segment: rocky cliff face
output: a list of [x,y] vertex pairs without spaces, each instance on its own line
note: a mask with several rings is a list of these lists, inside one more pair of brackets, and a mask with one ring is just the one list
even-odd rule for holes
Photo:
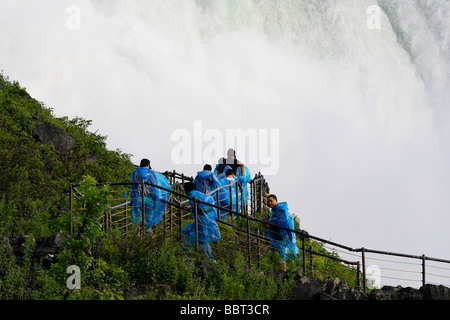
[[294,295],[293,299],[302,300],[450,300],[450,288],[440,285],[439,286],[428,284],[418,289],[409,287],[404,288],[400,286],[385,286],[380,289],[375,289],[369,292],[363,292],[349,287],[347,283],[337,278],[327,278],[323,281],[317,278],[309,278],[303,275],[299,272],[296,286],[294,289]]
[[[57,262],[57,256],[64,248],[64,240],[68,237],[62,234],[58,234],[50,237],[41,237],[36,239],[33,251],[32,258],[44,268],[46,269],[50,268],[51,264]],[[27,236],[23,235],[14,235],[7,237],[0,237],[0,250],[5,250],[8,255],[13,255],[18,263],[21,263],[25,254]]]

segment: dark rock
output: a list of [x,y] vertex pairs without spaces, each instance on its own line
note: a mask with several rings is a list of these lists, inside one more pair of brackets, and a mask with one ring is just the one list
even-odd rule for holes
[[[37,263],[42,264],[42,267],[47,268],[57,261],[57,256],[64,248],[64,241],[69,236],[59,234],[48,237],[39,237],[34,243],[34,248],[30,248],[31,258]],[[25,235],[12,235],[12,236],[0,238],[0,249],[4,249],[8,255],[14,256],[17,262],[18,263],[22,263],[27,245],[26,243],[29,236]]]
[[325,293],[333,295],[336,295],[344,292],[349,290],[349,287],[345,281],[342,281],[338,278],[333,279],[331,278],[327,278],[324,285],[324,289]]
[[420,288],[420,290],[423,295],[423,299],[426,300],[450,300],[450,288],[440,285],[436,286],[436,285],[427,284]]
[[370,300],[392,300],[396,298],[397,291],[400,287],[385,286],[380,289],[376,289],[371,291],[369,296]]
[[404,288],[400,286],[395,287],[391,286],[385,286],[380,289],[375,289],[369,292],[363,292],[349,287],[347,283],[337,278],[327,278],[323,281],[317,278],[310,278],[304,276],[296,278],[296,285],[293,292],[293,299],[298,300],[450,300],[450,288],[428,284],[418,289],[410,287]]
[[293,292],[295,300],[314,300],[323,290],[323,283],[319,279],[315,278],[310,279],[304,275],[298,280]]
[[423,295],[421,291],[417,289],[415,289],[411,287],[406,287],[408,288],[402,288],[399,292],[398,300],[421,300],[423,299]]
[[74,150],[76,141],[74,137],[62,129],[55,125],[47,122],[42,122],[35,127],[34,131],[39,141],[45,144],[50,144],[54,146],[56,150],[63,154],[68,154]]
[[304,270],[297,269],[299,270],[295,270],[294,273],[294,280],[298,280],[305,276],[304,272],[302,271]]
[[36,261],[42,261],[42,266],[45,268],[49,268],[53,263],[57,262],[57,255],[64,250],[64,241],[69,237],[66,235],[58,234],[48,237],[41,237],[36,240],[35,245],[35,249],[33,253],[33,256]]

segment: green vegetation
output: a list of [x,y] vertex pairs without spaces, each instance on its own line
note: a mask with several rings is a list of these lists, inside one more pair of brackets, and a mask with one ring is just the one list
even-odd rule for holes
[[[129,159],[129,155],[118,151],[111,151],[106,149],[105,137],[86,131],[91,122],[80,118],[70,119],[66,117],[58,118],[54,117],[51,109],[46,108],[43,104],[30,97],[26,91],[16,82],[10,82],[0,73],[0,170],[1,174],[0,185],[0,231],[2,235],[13,234],[31,234],[35,237],[53,234],[60,231],[57,218],[68,208],[68,200],[66,190],[71,182],[80,181],[85,174],[89,174],[98,181],[106,181],[129,180],[129,175],[134,166]],[[62,129],[74,141],[74,145],[65,149],[57,149],[53,143],[42,143],[35,131],[42,124],[50,124]]]
[[[202,252],[184,248],[177,237],[163,237],[162,232],[150,236],[139,228],[132,228],[126,235],[115,232],[103,233],[99,220],[111,195],[110,187],[95,187],[97,181],[129,181],[131,172],[134,168],[129,155],[118,150],[114,151],[106,150],[106,137],[89,132],[90,121],[79,118],[55,117],[50,109],[34,99],[16,82],[11,82],[0,73],[0,212],[0,299],[284,299],[291,298],[297,270],[302,268],[301,262],[289,261],[287,273],[281,276],[279,255],[269,250],[258,260],[253,258],[250,267],[244,251],[236,250],[236,240],[241,236],[229,226],[221,225],[221,231],[225,236],[221,241],[215,263],[207,260]],[[77,208],[73,212],[73,235],[65,240],[64,250],[57,256],[57,261],[48,266],[35,256],[35,244],[38,238],[68,233],[70,220],[67,188],[71,182],[80,182],[78,191],[84,195],[76,204]],[[323,278],[330,274],[330,270],[339,271],[339,276],[351,284],[355,277],[355,270],[335,261],[319,256],[314,256],[314,275]],[[81,290],[67,290],[67,268],[71,265],[78,265],[81,271]],[[17,235],[25,236],[23,256],[14,255],[6,239]],[[45,141],[44,129],[59,131],[67,143],[59,144],[53,140]],[[307,239],[306,247],[329,254],[320,243]],[[265,232],[259,223],[251,222],[251,232]],[[239,226],[245,230],[247,222],[237,219]],[[268,212],[258,213],[260,218]],[[301,249],[301,239],[297,239]]]

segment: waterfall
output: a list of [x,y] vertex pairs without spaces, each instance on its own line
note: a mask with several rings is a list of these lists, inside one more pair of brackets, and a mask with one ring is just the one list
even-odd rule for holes
[[[449,226],[450,148],[449,112],[450,97],[450,0],[211,0],[57,1],[26,1],[2,0],[4,9],[0,14],[0,68],[13,79],[17,79],[35,97],[54,109],[56,115],[81,116],[91,120],[101,134],[108,135],[108,145],[133,154],[135,163],[143,157],[151,158],[153,167],[162,171],[175,169],[192,175],[201,168],[200,164],[174,165],[171,155],[174,144],[170,137],[175,130],[182,129],[193,134],[194,123],[201,121],[204,131],[224,133],[228,129],[279,130],[278,171],[268,178],[272,189],[300,218],[302,227],[323,236],[329,235],[354,246],[377,244],[381,236],[390,245],[389,250],[427,248],[416,236],[425,229],[438,231],[426,234],[435,243],[449,243],[444,226]],[[258,160],[249,168],[254,175],[264,163]],[[367,23],[373,20],[377,22],[375,29]],[[77,18],[73,28],[67,23]]]

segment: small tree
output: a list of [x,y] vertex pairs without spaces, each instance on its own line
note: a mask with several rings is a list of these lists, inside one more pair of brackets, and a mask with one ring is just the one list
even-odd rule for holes
[[[103,235],[100,222],[102,216],[107,208],[107,203],[111,195],[110,187],[106,185],[100,187],[96,186],[96,180],[89,176],[85,176],[81,182],[78,190],[82,195],[79,201],[78,200],[72,216],[73,222],[73,236],[69,238],[65,241],[66,248],[62,253],[58,255],[58,263],[52,266],[52,272],[61,284],[65,284],[67,277],[67,269],[70,265],[74,265],[78,266],[83,277],[82,280],[86,279],[99,278],[94,274],[101,270],[94,270],[94,258],[92,255],[92,250],[96,242],[97,238]],[[101,266],[105,262],[98,260],[97,265]]]

